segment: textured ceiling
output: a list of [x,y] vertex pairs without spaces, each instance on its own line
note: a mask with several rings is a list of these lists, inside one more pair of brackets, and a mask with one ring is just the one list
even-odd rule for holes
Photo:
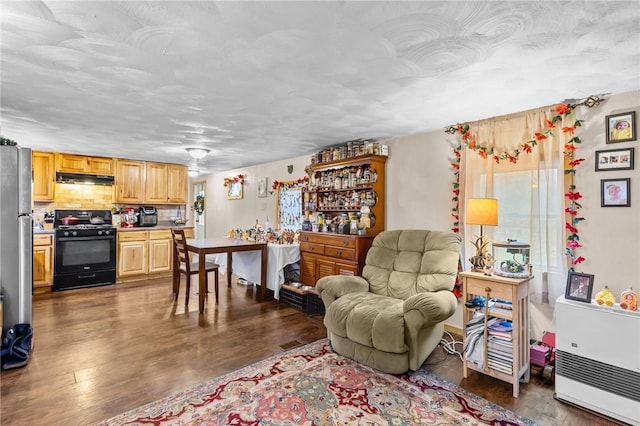
[[358,138],[385,138],[438,129],[450,124],[494,116],[596,94],[623,92],[640,88],[640,1],[485,1],[357,2],[73,1],[1,1],[1,134],[26,146],[41,149],[191,164],[184,147],[205,146],[213,151],[196,166],[203,171],[224,170],[308,154],[327,146]]

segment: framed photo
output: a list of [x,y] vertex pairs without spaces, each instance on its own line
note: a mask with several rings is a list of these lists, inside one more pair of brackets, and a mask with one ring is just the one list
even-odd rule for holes
[[263,198],[267,197],[267,184],[268,186],[267,178],[263,178],[258,181],[258,196],[259,198]]
[[594,281],[594,274],[589,274],[573,272],[569,272],[568,275],[565,293],[565,298],[585,302],[590,304]]
[[631,141],[637,140],[636,131],[635,111],[628,112],[606,116],[606,124],[607,138],[606,143],[613,143]]
[[611,150],[606,150],[596,151],[595,162],[595,171],[614,170],[630,170],[634,169],[634,148],[625,148],[627,149]]
[[601,180],[601,207],[630,207],[630,178],[623,178],[621,179],[605,179]]
[[243,184],[242,180],[237,182],[231,182],[228,186],[227,199],[233,200],[238,199],[242,199],[243,197]]

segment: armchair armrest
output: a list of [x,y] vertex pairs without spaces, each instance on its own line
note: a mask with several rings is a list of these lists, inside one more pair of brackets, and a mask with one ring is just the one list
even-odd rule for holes
[[455,296],[451,291],[445,290],[434,292],[420,293],[406,299],[403,305],[403,309],[405,316],[405,320],[414,324],[419,328],[444,321],[453,315],[457,308],[457,300]]
[[336,299],[348,293],[361,292],[369,292],[369,283],[363,278],[359,276],[348,276],[336,275],[324,277],[317,281],[316,286],[316,290],[322,298],[326,308]]

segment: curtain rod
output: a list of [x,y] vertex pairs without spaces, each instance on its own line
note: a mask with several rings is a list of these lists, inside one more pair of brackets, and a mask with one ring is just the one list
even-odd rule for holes
[[[601,94],[599,95],[593,95],[583,99],[567,99],[562,103],[565,103],[572,108],[583,105],[592,108],[600,105],[601,101],[602,102],[606,100],[602,97],[607,94]],[[554,105],[550,105],[516,113],[499,116],[497,116],[487,119],[476,120],[476,121],[465,123],[468,124],[472,124],[481,121],[489,120],[493,119],[504,118],[518,114],[521,114],[536,110],[554,107],[555,103]],[[443,132],[450,134],[457,134],[457,125],[450,125],[445,128]]]

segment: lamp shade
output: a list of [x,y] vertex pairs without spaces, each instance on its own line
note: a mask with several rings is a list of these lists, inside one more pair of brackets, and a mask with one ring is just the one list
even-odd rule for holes
[[493,198],[471,198],[467,200],[467,204],[465,218],[465,223],[473,225],[483,225],[498,226],[498,200]]
[[197,160],[201,159],[207,155],[210,151],[209,149],[203,148],[186,148],[186,150],[190,155],[193,158]]

